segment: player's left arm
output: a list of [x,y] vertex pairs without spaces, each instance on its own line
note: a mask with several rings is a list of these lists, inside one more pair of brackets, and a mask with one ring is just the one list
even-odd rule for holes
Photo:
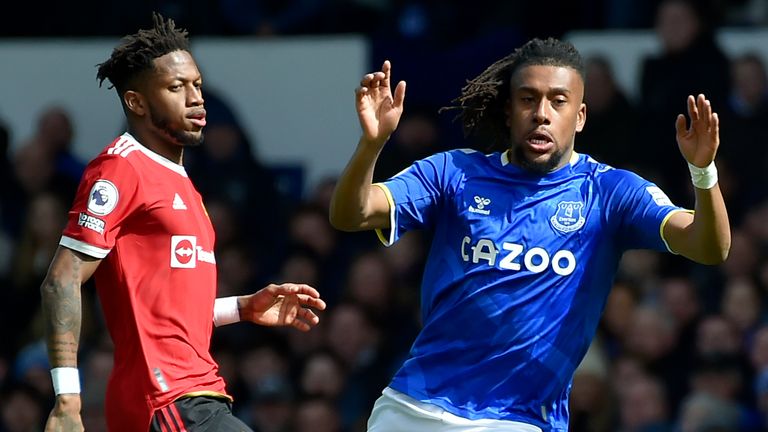
[[266,326],[291,326],[302,331],[307,331],[319,323],[319,318],[314,310],[324,310],[326,305],[315,288],[304,284],[285,283],[280,285],[272,284],[250,295],[222,298],[217,298],[214,307],[214,324],[218,326],[240,321],[247,321]]
[[710,101],[702,93],[696,98],[689,96],[687,103],[691,125],[686,129],[686,118],[682,114],[678,115],[676,122],[676,132],[679,149],[690,167],[695,191],[695,210],[693,214],[685,212],[677,212],[671,215],[663,229],[664,236],[671,250],[699,263],[706,264],[719,264],[727,258],[730,249],[731,235],[727,211],[718,182],[714,161],[719,144],[719,117],[712,109]]

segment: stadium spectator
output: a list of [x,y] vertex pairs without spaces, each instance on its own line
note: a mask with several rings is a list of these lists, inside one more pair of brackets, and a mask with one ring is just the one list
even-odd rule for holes
[[689,199],[691,187],[684,181],[684,167],[672,158],[659,157],[668,153],[667,138],[672,119],[681,108],[686,96],[705,89],[713,105],[725,109],[729,85],[729,61],[718,45],[714,37],[712,24],[708,19],[702,4],[694,0],[662,0],[657,8],[655,28],[661,47],[661,53],[657,56],[647,57],[642,64],[640,90],[641,129],[638,144],[643,149],[634,154],[645,169],[653,169],[660,175],[658,183],[675,202]]
[[[764,127],[768,120],[768,77],[764,63],[759,55],[748,53],[736,57],[731,63],[731,87],[727,108],[723,114],[722,138],[724,142],[733,143],[722,151],[722,158],[731,172],[730,177],[733,184],[731,188],[736,215],[735,223],[739,223],[748,209],[749,204],[766,198],[764,185],[768,182],[768,173],[765,168],[768,164],[768,130]],[[745,153],[750,156],[745,158]]]
[[598,161],[615,167],[628,169],[635,168],[631,149],[636,148],[637,111],[615,81],[612,68],[607,59],[596,55],[586,60],[586,75],[584,100],[588,108],[589,121],[584,127],[579,138],[579,150],[589,154]]

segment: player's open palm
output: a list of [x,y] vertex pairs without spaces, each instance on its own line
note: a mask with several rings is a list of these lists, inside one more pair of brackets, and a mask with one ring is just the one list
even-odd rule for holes
[[719,144],[719,117],[712,109],[710,102],[702,93],[696,98],[689,96],[687,102],[690,127],[686,128],[686,117],[680,113],[676,120],[676,133],[678,146],[684,158],[691,164],[701,168],[708,166],[714,160]]
[[396,128],[402,114],[406,85],[403,80],[398,83],[393,94],[390,86],[391,72],[391,64],[388,60],[383,63],[381,71],[367,74],[362,78],[360,86],[356,91],[356,106],[363,134],[363,139],[380,145],[384,143]]
[[290,326],[306,332],[319,323],[319,318],[312,309],[324,310],[326,306],[325,302],[321,299],[318,291],[308,285],[287,283],[279,285],[272,284],[251,295],[245,297],[245,304],[241,304],[240,314],[242,319],[266,326]]

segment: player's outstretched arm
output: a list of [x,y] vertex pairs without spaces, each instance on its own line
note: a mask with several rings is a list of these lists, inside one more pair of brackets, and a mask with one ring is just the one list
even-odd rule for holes
[[52,370],[56,400],[45,427],[46,432],[63,432],[82,431],[83,427],[80,412],[81,406],[77,360],[81,323],[81,284],[91,277],[99,264],[100,260],[60,246],[54,257],[41,287],[42,306],[44,314],[48,355]]
[[719,187],[714,161],[719,145],[719,117],[712,109],[710,101],[702,94],[695,98],[689,95],[687,102],[690,127],[686,128],[686,119],[684,115],[678,115],[676,122],[676,132],[678,145],[681,153],[689,165],[694,185],[696,201],[694,214],[679,212],[672,215],[665,227],[664,234],[671,249],[677,253],[702,264],[717,264],[723,262],[727,257],[730,249],[731,239],[729,220],[723,197]]
[[291,326],[302,331],[307,331],[319,323],[319,319],[314,310],[324,310],[326,305],[315,288],[304,284],[285,283],[279,285],[271,284],[255,293],[249,295],[216,299],[214,310],[214,323],[218,326],[239,321],[247,321],[266,326]]
[[372,186],[373,171],[378,156],[385,143],[396,128],[402,115],[406,85],[404,81],[399,82],[393,92],[390,85],[391,75],[391,63],[385,60],[381,70],[364,76],[356,90],[356,106],[358,117],[362,130],[362,134],[356,150],[337,182],[332,199],[329,218],[335,228],[346,231],[353,231],[389,227],[389,204],[384,193],[380,188]]

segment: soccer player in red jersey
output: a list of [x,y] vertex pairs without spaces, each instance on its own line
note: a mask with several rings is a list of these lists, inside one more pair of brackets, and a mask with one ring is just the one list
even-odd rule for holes
[[306,332],[319,321],[314,311],[326,308],[315,288],[300,284],[271,285],[251,295],[216,299],[216,266],[213,229],[198,192],[188,178],[182,163],[183,147],[199,145],[206,122],[201,75],[188,47],[187,32],[176,28],[173,21],[154,15],[154,28],[125,37],[98,70],[99,81],[109,80],[118,93],[128,124],[128,132],[117,138],[90,162],[83,176],[58,249],[41,288],[56,403],[48,419],[46,431],[83,431],[77,356],[81,319],[81,284],[94,275],[107,326],[115,346],[114,368],[107,388],[106,411],[108,427],[111,432],[216,430],[249,431],[248,427],[233,416],[224,383],[209,352],[212,327],[242,320],[268,326],[289,325]]

